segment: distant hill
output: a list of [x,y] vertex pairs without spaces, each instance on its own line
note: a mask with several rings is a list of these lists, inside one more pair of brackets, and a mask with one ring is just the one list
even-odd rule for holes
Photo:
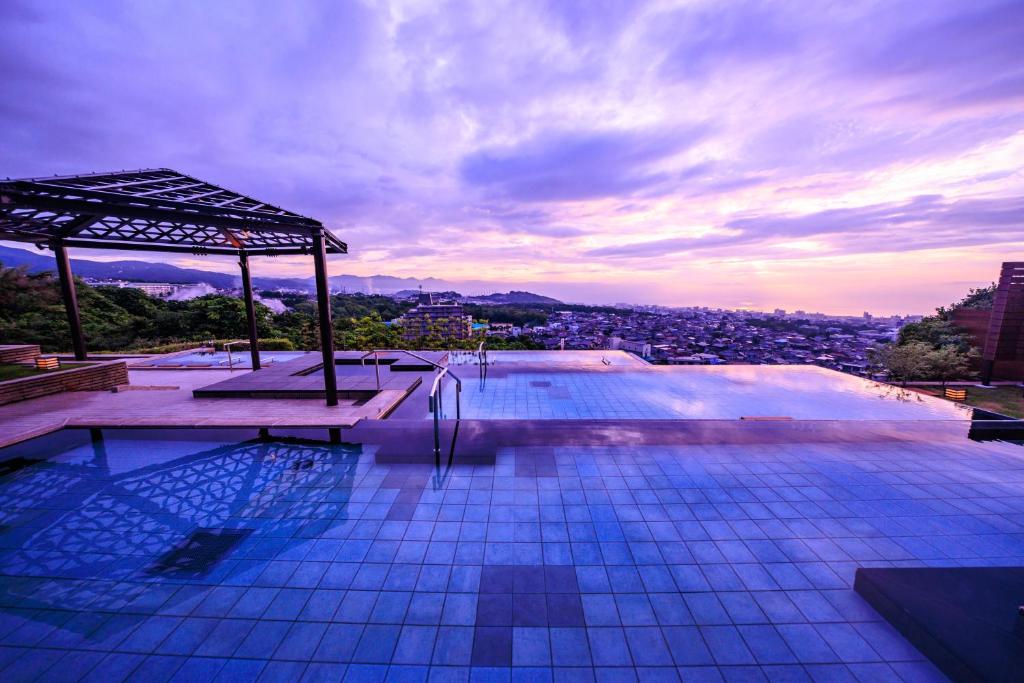
[[447,301],[456,301],[464,299],[463,295],[456,291],[452,290],[443,291],[411,289],[406,289],[393,292],[389,295],[393,298],[398,299],[415,299],[422,293],[429,293],[434,296],[436,300]]
[[[415,278],[406,278],[383,275],[377,275],[365,277],[350,275],[330,276],[329,281],[333,291],[357,292],[373,294],[393,294],[406,290],[418,292],[420,286],[426,291],[438,291],[454,289],[452,283],[434,278],[419,279]],[[312,278],[309,281],[311,288],[314,282]]]
[[[192,269],[186,269],[168,264],[129,260],[106,262],[77,259],[72,259],[72,270],[76,276],[99,279],[115,279],[144,282],[164,282],[188,284],[206,283],[216,288],[230,288],[236,286],[240,278],[222,273]],[[30,272],[35,273],[55,270],[55,263],[51,251],[31,251],[0,245],[0,262],[9,267],[18,266],[27,266]]]
[[[98,279],[112,279],[142,282],[164,282],[186,284],[205,284],[218,289],[232,289],[240,286],[240,276],[236,274],[178,267],[170,264],[136,260],[100,261],[72,259],[72,270],[79,277]],[[336,292],[379,294],[393,294],[400,291],[418,291],[421,286],[426,291],[447,291],[456,288],[450,282],[434,278],[417,279],[380,275],[369,276],[340,275],[329,277],[331,289]],[[0,263],[9,267],[26,265],[31,273],[55,270],[55,263],[51,252],[10,247],[0,244]],[[315,290],[315,278],[278,278],[254,276],[254,287],[265,290],[292,289],[311,292]],[[527,293],[510,293],[537,297]],[[509,295],[490,295],[500,297]]]
[[564,303],[556,299],[524,291],[511,291],[507,293],[497,293],[486,295],[469,297],[468,301],[475,303],[498,304],[550,304],[555,305]]

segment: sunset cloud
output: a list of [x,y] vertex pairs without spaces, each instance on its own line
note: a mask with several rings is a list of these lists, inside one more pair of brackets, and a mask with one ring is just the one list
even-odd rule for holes
[[[956,297],[965,282],[987,283],[1003,260],[1024,258],[1024,5],[1018,0],[956,0],[826,3],[690,0],[674,2],[483,2],[127,2],[60,3],[13,0],[4,4],[0,51],[6,93],[0,102],[0,175],[15,177],[167,166],[316,217],[350,244],[351,254],[332,263],[334,273],[432,276],[524,286],[567,299],[731,306],[750,301],[793,308],[834,310],[835,306],[921,312]],[[309,275],[305,260],[285,258],[258,265],[268,274]],[[851,265],[855,257],[859,274],[822,280],[820,273]],[[756,271],[745,292],[731,278]]]

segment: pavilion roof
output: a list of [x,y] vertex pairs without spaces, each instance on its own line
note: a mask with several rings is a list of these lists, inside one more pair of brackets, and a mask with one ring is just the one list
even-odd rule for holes
[[46,244],[58,239],[68,246],[95,248],[221,254],[281,255],[310,253],[315,233],[323,231],[328,253],[347,253],[347,245],[328,231],[318,221],[167,168],[42,178],[0,180],[0,239]]

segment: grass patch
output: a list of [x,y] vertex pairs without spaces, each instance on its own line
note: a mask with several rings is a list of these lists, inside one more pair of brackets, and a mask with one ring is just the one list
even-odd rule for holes
[[0,381],[4,381],[39,375],[90,365],[93,363],[63,363],[57,370],[44,370],[38,369],[33,365],[9,364],[0,364]]
[[16,379],[52,372],[47,370],[38,370],[33,366],[12,364],[10,365],[0,365],[0,381]]
[[[1022,398],[1022,389],[1018,386],[1000,386],[989,389],[983,389],[972,386],[965,387],[957,386],[967,390],[966,404],[972,406],[999,413],[1012,417],[1024,419],[1024,398]],[[916,391],[943,399],[942,387],[908,387]]]

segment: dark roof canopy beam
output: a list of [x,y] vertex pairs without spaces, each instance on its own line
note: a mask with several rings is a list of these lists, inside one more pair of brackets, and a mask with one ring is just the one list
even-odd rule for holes
[[200,199],[224,193],[224,190],[216,189],[218,190],[209,191],[198,194],[192,195],[188,197],[182,198],[181,201],[190,202]]
[[[89,242],[124,243],[127,249],[140,244],[192,249],[203,248],[208,254],[228,249],[261,249],[268,253],[308,253],[314,231],[323,229],[318,221],[167,169],[19,180],[0,181],[0,237],[22,241],[44,243],[56,238],[75,238]],[[328,253],[346,253],[347,246],[330,233],[324,233]]]
[[145,192],[133,194],[133,196],[138,197],[154,195],[170,192],[175,192],[200,187],[206,187],[205,183],[197,182],[183,185],[168,187],[163,187]]
[[[93,249],[172,253],[182,253],[200,255],[237,255],[240,250],[227,245],[213,246],[206,246],[183,244],[166,244],[115,242],[103,240],[84,239],[72,237],[63,240],[64,244],[69,247]],[[311,255],[313,246],[306,245],[277,247],[271,246],[245,247],[244,251],[250,256],[268,256]],[[14,240],[32,242],[37,240]]]
[[[119,189],[132,186],[151,184],[163,180],[187,180],[186,176],[175,175],[168,178],[151,178],[126,182],[122,182],[106,184],[92,186],[92,189],[103,190]],[[63,178],[73,178],[76,176],[66,176]],[[56,181],[62,178],[55,178]]]
[[192,203],[154,198],[126,196],[77,189],[64,193],[4,187],[5,194],[13,200],[58,212],[96,212],[97,203],[127,211],[131,209],[149,214],[140,213],[136,215],[152,215],[152,211],[165,212],[170,211],[204,216],[205,220],[212,220],[270,222],[309,228],[316,227],[319,223],[308,218],[295,214],[264,212],[233,208],[227,209],[199,203]]

